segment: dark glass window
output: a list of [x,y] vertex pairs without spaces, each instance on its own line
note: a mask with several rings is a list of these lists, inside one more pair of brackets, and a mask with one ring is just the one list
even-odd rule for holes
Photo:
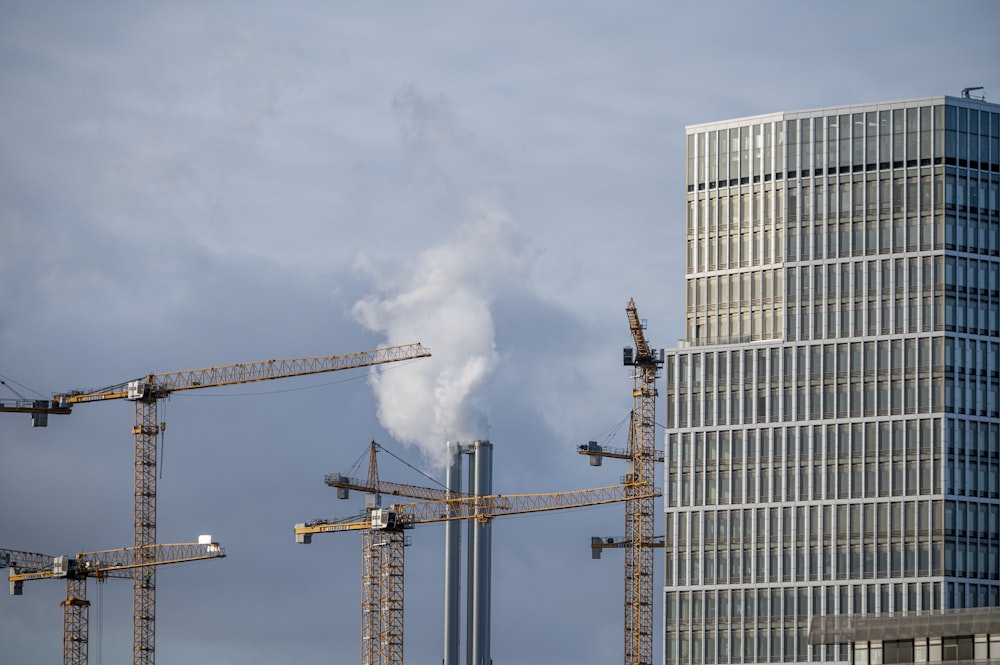
[[970,636],[962,637],[948,637],[942,638],[942,662],[949,662],[969,660],[974,660],[974,638]]
[[914,662],[914,640],[898,640],[896,641],[887,641],[883,642],[883,663],[886,665]]

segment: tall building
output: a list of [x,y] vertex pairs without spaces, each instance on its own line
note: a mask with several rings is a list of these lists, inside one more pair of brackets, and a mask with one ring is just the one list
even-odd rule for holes
[[1000,195],[1000,106],[963,95],[772,114],[687,127],[686,336],[666,357],[664,660],[673,663],[847,662],[847,645],[808,645],[808,624],[814,616],[1000,605]]

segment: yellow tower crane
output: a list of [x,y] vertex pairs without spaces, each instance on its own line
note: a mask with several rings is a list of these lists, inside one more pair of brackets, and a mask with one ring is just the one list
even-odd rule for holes
[[[403,547],[407,544],[401,529],[369,529],[362,529],[362,664],[369,665],[402,662],[403,606]],[[348,477],[338,473],[327,474],[324,479],[327,485],[336,488],[338,499],[348,499],[350,490],[361,491],[374,498],[369,508],[380,507],[382,494],[433,501],[469,496],[468,494],[440,488],[432,488],[379,480],[377,454],[381,447],[373,439],[370,445],[367,480]],[[310,536],[298,542],[312,542]]]
[[[316,520],[295,525],[296,542],[309,544],[314,534],[361,531],[363,538],[362,626],[362,665],[401,665],[403,661],[403,592],[404,530],[419,524],[474,519],[484,524],[499,516],[533,513],[600,505],[633,499],[659,496],[659,492],[650,484],[631,482],[620,485],[561,492],[478,496],[468,496],[393,505],[388,508],[369,508],[364,516],[339,520]],[[377,493],[378,484],[356,488]]]
[[[173,392],[234,385],[364,367],[431,356],[430,352],[419,343],[414,343],[340,355],[273,360],[148,375],[143,378],[96,390],[74,391],[56,395],[49,405],[38,404],[30,407],[34,423],[38,426],[37,416],[49,413],[68,413],[77,404],[123,399],[135,402],[135,418],[132,432],[134,439],[134,544],[137,557],[151,556],[152,550],[147,549],[156,542],[156,489],[157,437],[166,426],[158,421],[158,403]],[[154,661],[155,637],[155,567],[134,576],[133,622],[133,664],[138,665],[152,665]],[[16,405],[5,410],[19,410]]]
[[73,557],[53,556],[13,550],[0,549],[0,568],[9,567],[10,594],[22,595],[24,581],[43,579],[66,579],[67,596],[63,603],[63,665],[86,665],[88,661],[89,629],[89,602],[86,597],[86,580],[91,577],[103,582],[108,578],[133,578],[137,571],[143,575],[161,565],[191,562],[226,557],[224,550],[208,536],[202,536],[197,543],[159,544],[141,548],[129,548],[79,553]]
[[[663,548],[663,538],[654,536],[654,497],[635,495],[625,502],[625,538],[592,538],[592,557],[598,559],[603,548],[625,549],[624,665],[652,665],[653,655],[652,639],[653,621],[653,548]],[[664,461],[664,452],[655,450],[655,407],[657,392],[656,381],[664,361],[663,353],[651,348],[645,337],[643,321],[639,318],[634,300],[630,298],[626,311],[635,348],[626,347],[623,354],[624,365],[634,366],[633,404],[627,450],[601,448],[595,441],[579,447],[578,453],[590,456],[592,465],[599,466],[603,457],[626,459],[629,464],[627,481],[638,485],[655,483],[655,463]]]

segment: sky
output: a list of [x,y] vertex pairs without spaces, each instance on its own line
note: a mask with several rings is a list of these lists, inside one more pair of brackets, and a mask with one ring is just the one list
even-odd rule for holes
[[[1000,5],[989,1],[606,3],[592,2],[178,2],[0,2],[0,379],[0,397],[43,397],[159,373],[268,359],[339,354],[420,341],[434,356],[384,367],[174,394],[163,405],[157,531],[159,543],[189,542],[208,532],[228,550],[225,559],[158,570],[156,660],[161,665],[207,660],[248,664],[354,662],[360,653],[360,536],[333,533],[296,546],[292,526],[310,518],[351,516],[362,509],[362,496],[339,502],[322,477],[332,471],[365,476],[364,457],[373,438],[388,450],[379,467],[383,479],[425,485],[441,482],[444,441],[487,438],[494,443],[494,489],[501,493],[555,491],[617,484],[625,470],[611,460],[593,469],[575,447],[590,440],[625,448],[632,383],[620,349],[632,343],[624,307],[634,297],[652,346],[672,348],[683,335],[684,130],[687,125],[780,111],[943,95],[981,84],[989,101],[1000,100]],[[618,662],[623,650],[623,564],[619,551],[591,560],[590,536],[623,536],[623,509],[612,505],[494,521],[492,657],[498,663]],[[82,405],[34,430],[26,415],[0,413],[0,547],[59,555],[132,545],[132,405],[123,401]],[[442,655],[443,526],[413,528],[406,554],[405,655],[411,662],[436,662]],[[23,597],[0,597],[0,662],[32,664],[59,662],[64,584],[27,582]],[[131,584],[90,582],[90,663],[130,662]]]

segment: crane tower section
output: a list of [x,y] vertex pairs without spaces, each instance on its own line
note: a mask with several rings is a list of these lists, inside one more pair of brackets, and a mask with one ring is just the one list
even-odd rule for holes
[[655,447],[655,406],[658,393],[656,383],[664,361],[663,352],[651,348],[645,337],[643,321],[639,318],[634,300],[630,299],[626,311],[635,348],[626,347],[623,354],[624,365],[634,366],[633,407],[629,440],[630,473],[627,482],[633,484],[629,491],[634,493],[625,504],[625,540],[629,545],[625,550],[625,665],[652,665],[653,587],[654,497],[640,493],[637,488],[654,486],[657,455]]

